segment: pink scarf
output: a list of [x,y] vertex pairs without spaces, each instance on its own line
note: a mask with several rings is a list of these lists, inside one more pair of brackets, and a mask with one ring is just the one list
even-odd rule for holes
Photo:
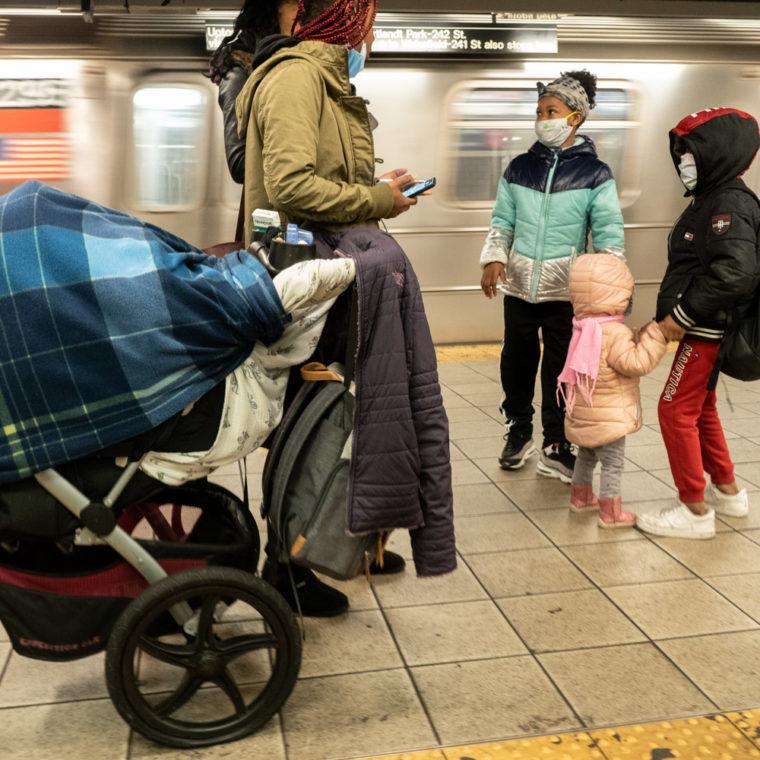
[[[591,317],[578,320],[573,317],[573,331],[565,364],[557,380],[557,400],[562,395],[568,415],[572,413],[577,391],[591,405],[599,369],[602,335],[601,324],[609,322],[624,322],[623,314],[604,317]],[[567,384],[564,389],[562,383]]]

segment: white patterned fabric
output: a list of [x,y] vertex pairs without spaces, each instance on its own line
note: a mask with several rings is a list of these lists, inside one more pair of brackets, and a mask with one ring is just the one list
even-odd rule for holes
[[150,452],[142,461],[141,468],[146,474],[170,485],[178,485],[187,481],[207,476],[218,467],[234,462],[256,450],[281,420],[290,367],[305,363],[312,355],[320,338],[328,312],[338,296],[348,287],[355,277],[355,263],[349,258],[309,260],[287,268],[274,277],[273,282],[285,310],[292,318],[279,339],[267,347],[258,342],[246,361],[227,376],[223,412],[216,440],[209,450],[201,452]]

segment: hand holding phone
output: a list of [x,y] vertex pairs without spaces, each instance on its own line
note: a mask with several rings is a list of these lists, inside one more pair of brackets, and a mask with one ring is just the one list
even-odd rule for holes
[[430,189],[436,185],[436,178],[432,176],[432,178],[422,181],[417,182],[410,187],[403,191],[403,195],[409,198],[414,197]]

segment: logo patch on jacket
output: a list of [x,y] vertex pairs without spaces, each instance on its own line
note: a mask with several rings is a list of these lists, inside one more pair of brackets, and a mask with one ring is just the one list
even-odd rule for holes
[[720,214],[712,217],[711,224],[713,232],[717,235],[723,235],[730,227],[732,218],[731,214]]
[[692,241],[694,237],[693,233],[689,232],[685,232],[684,235],[684,239],[686,239],[688,241]]

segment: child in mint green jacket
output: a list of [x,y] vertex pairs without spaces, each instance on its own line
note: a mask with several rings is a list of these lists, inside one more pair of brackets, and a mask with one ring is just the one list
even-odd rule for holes
[[[574,257],[585,252],[590,231],[595,251],[623,255],[624,247],[623,220],[614,179],[609,166],[600,160],[590,137],[575,134],[595,104],[596,77],[587,71],[567,72],[548,84],[537,83],[538,101],[535,128],[538,140],[527,152],[512,159],[500,181],[490,227],[480,258],[482,273],[481,286],[487,298],[495,297],[497,289],[504,291],[504,342],[501,355],[502,410],[506,420],[505,445],[499,458],[500,467],[509,470],[521,468],[535,449],[532,439],[533,395],[539,361],[541,366],[543,440],[537,469],[540,474],[571,483],[575,457],[564,433],[564,405],[555,393],[557,378],[563,367],[572,331],[572,311],[568,291],[568,273]],[[543,361],[539,336],[539,327],[543,341]]]

